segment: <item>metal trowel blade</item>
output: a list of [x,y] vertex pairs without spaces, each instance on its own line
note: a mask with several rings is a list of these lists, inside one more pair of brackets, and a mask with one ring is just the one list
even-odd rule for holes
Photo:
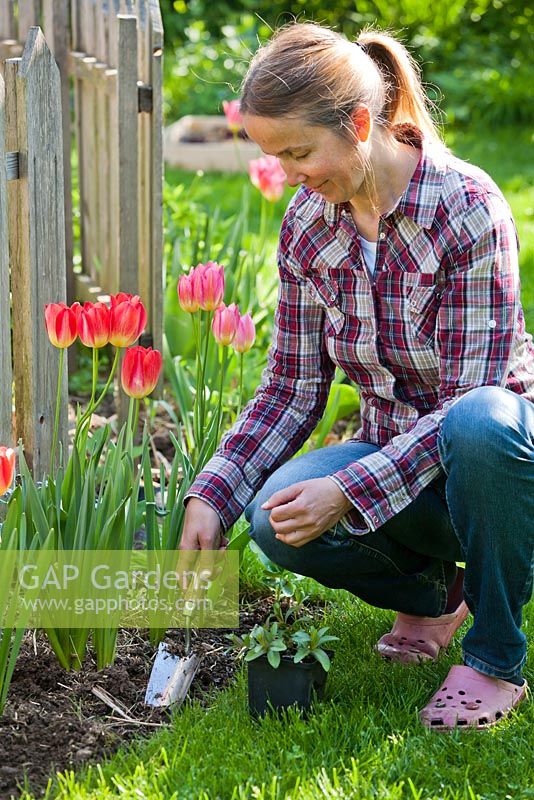
[[186,696],[200,663],[198,656],[194,655],[183,657],[174,655],[170,652],[166,643],[160,642],[150,676],[145,696],[145,704],[154,707],[165,707],[176,704],[181,704]]

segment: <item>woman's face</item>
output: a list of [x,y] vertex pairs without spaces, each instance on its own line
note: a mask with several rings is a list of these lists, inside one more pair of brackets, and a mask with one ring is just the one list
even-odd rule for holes
[[335,203],[348,202],[361,190],[364,177],[357,145],[337,135],[327,128],[309,125],[298,119],[290,118],[270,118],[244,114],[243,123],[248,136],[258,144],[264,153],[278,157],[285,172],[290,186],[301,184],[317,192],[327,200]]

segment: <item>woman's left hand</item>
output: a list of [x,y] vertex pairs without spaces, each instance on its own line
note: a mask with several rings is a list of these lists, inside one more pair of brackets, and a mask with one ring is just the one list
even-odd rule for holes
[[333,481],[328,478],[317,478],[295,483],[273,494],[260,508],[267,510],[272,509],[269,519],[277,538],[288,545],[299,547],[316,538],[331,528],[354,507]]

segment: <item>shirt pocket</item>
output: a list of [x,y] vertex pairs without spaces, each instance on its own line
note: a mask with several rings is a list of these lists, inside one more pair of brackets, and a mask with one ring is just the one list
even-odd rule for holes
[[338,295],[339,289],[338,283],[335,280],[322,278],[314,275],[306,278],[305,288],[307,293],[316,304],[322,307],[325,313],[325,334],[328,336],[333,336],[340,333],[344,326],[345,322],[345,316],[339,307]]
[[419,283],[411,287],[408,300],[409,319],[412,333],[416,340],[423,345],[428,345],[433,342],[435,335],[437,317],[440,301],[440,295],[435,284],[427,285],[422,285]]

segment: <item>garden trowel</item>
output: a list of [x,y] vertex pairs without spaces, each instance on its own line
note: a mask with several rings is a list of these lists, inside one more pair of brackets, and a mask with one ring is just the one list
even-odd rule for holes
[[190,654],[191,646],[190,628],[188,623],[185,629],[185,657],[175,655],[171,652],[167,643],[160,642],[154,663],[151,672],[145,696],[145,704],[155,707],[165,707],[182,703],[186,696],[200,663],[199,657],[194,654]]

